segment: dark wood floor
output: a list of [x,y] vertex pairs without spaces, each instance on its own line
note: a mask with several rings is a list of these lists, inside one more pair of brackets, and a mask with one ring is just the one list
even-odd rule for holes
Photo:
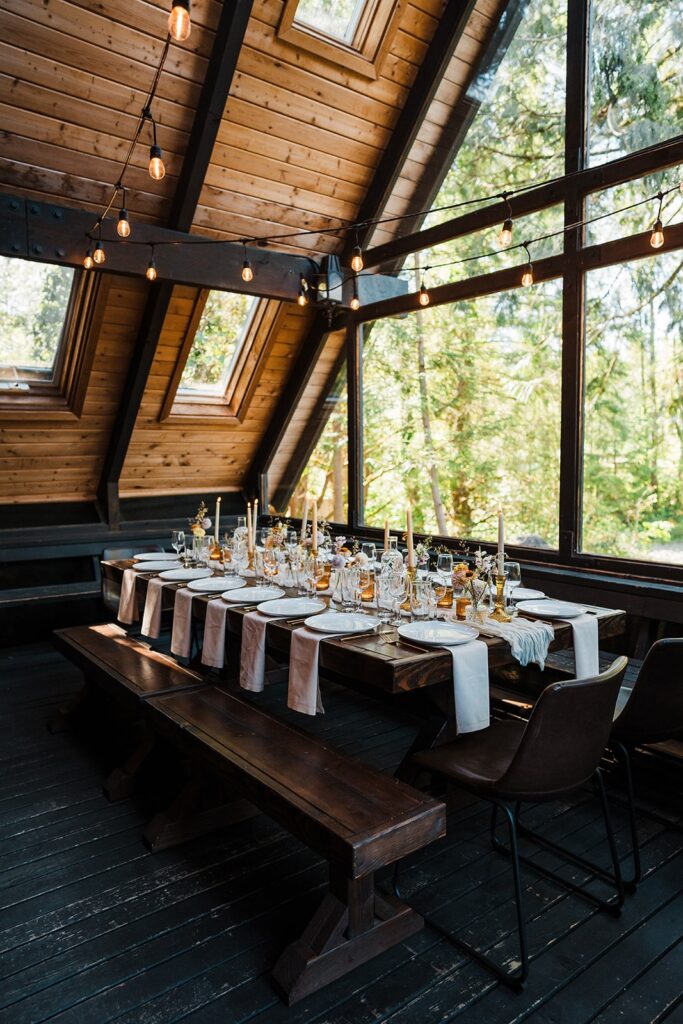
[[[648,770],[649,794],[656,794],[663,819],[642,818],[646,879],[616,920],[529,874],[525,893],[534,966],[525,992],[513,995],[429,929],[289,1011],[276,1000],[269,983],[269,970],[284,943],[297,935],[319,898],[325,870],[316,857],[262,815],[223,834],[151,856],[140,843],[140,828],[149,809],[137,801],[109,804],[99,789],[112,755],[100,741],[88,743],[81,733],[50,736],[44,726],[49,712],[80,683],[77,672],[46,644],[0,651],[0,702],[3,771],[0,777],[0,1024],[34,1024],[51,1019],[62,1024],[170,1024],[177,1021],[205,1024],[312,1022],[323,1024],[434,1024],[457,1019],[470,1024],[499,1024],[530,1019],[535,1024],[683,1021],[683,834],[666,824],[666,817],[681,819],[681,804],[670,794],[681,786],[672,771]],[[405,888],[414,904],[511,963],[514,958],[513,911],[508,864],[488,848],[486,807],[469,801],[449,818],[448,837],[425,852],[405,873]],[[327,716],[306,725],[329,741],[390,772],[412,736],[372,702],[339,690],[326,692]],[[598,809],[588,793],[573,802],[529,809],[528,819],[577,851],[604,856]],[[283,711],[283,689],[275,686],[266,699]],[[625,841],[625,814],[615,807],[620,843]]]

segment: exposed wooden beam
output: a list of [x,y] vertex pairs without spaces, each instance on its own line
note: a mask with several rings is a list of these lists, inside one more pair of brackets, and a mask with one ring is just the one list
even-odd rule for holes
[[[191,226],[227,99],[251,12],[253,0],[224,0],[208,66],[176,190],[168,226],[174,230],[187,231]],[[98,492],[99,499],[106,504],[109,521],[119,522],[118,483],[172,293],[172,284],[165,280],[151,288],[143,316],[142,329],[128,375],[105,457]],[[198,247],[210,252],[212,247]]]
[[255,454],[245,480],[244,488],[248,497],[254,497],[258,493],[260,477],[267,473],[288,428],[294,413],[326,344],[329,334],[344,325],[330,321],[326,311],[320,310],[316,314],[276,405],[267,429]]
[[[248,255],[254,270],[254,280],[249,283],[242,282],[241,273],[244,251],[241,245],[229,242],[207,245],[200,244],[202,236],[143,223],[135,223],[134,243],[118,241],[113,220],[108,220],[102,229],[107,263],[92,273],[112,273],[143,277],[149,260],[151,241],[182,242],[189,244],[161,246],[155,256],[159,272],[159,280],[257,295],[290,301],[297,296],[300,273],[314,275],[318,270],[318,264],[309,258],[256,247],[248,248]],[[93,228],[94,217],[91,211],[28,199],[2,191],[0,195],[0,254],[68,266],[81,267],[87,240],[87,233]]]
[[[390,264],[414,252],[420,251],[501,223],[506,215],[506,206],[501,200],[421,231],[409,234],[365,251],[364,260],[366,267]],[[644,176],[655,170],[665,169],[683,162],[683,134],[667,143],[660,144],[594,168],[579,171],[572,180],[574,188],[581,192],[593,192]],[[562,179],[538,187],[511,197],[510,203],[514,219],[565,201],[567,182]]]
[[[475,0],[448,0],[426,55],[418,71],[405,104],[392,131],[391,137],[381,157],[370,186],[361,204],[356,221],[374,221],[384,209],[411,149],[460,38],[475,5]],[[342,261],[347,263],[350,252],[356,241],[355,236],[347,239]],[[362,246],[366,244],[372,229],[366,228],[359,231],[358,243]]]

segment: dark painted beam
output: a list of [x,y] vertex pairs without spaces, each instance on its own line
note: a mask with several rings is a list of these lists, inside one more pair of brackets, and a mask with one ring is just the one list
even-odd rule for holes
[[[356,220],[361,222],[375,220],[383,211],[399,176],[473,9],[476,0],[448,0],[426,55],[418,71],[406,101],[375,172],[373,179],[358,212]],[[348,236],[342,261],[346,265],[352,248],[356,243],[356,238]],[[359,243],[364,247],[373,229],[366,228],[359,231]]]
[[[224,0],[208,66],[176,190],[168,225],[173,230],[187,231],[191,226],[227,99],[252,8],[252,0]],[[119,518],[118,484],[143,394],[145,389],[172,292],[172,284],[167,281],[152,285],[143,316],[142,326],[134,357],[131,363],[104,462],[98,493],[101,502],[106,503],[108,521],[117,525]],[[211,254],[215,260],[215,248],[199,246]]]
[[318,360],[324,349],[329,334],[344,325],[333,321],[331,325],[326,311],[318,310],[296,359],[266,430],[246,476],[244,488],[248,497],[253,499],[260,491],[260,477],[266,474],[286,433],[294,413],[309,381]]

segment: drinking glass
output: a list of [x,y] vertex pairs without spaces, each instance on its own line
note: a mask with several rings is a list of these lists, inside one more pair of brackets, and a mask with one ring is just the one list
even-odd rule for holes
[[394,617],[391,624],[400,625],[402,621],[401,616],[401,607],[406,595],[406,577],[402,571],[389,573],[388,578],[390,592],[394,606]]
[[214,545],[214,536],[206,536],[201,539],[201,544],[199,554],[199,562],[204,566],[208,568],[210,565],[211,559],[211,555]]
[[172,530],[172,546],[178,556],[180,556],[181,550],[184,558],[185,552],[185,533],[181,530]]
[[430,608],[430,602],[432,590],[431,584],[427,581],[419,580],[412,580],[410,588],[410,604],[411,616],[413,621],[422,621],[429,618]]
[[343,612],[351,612],[356,610],[360,603],[360,597],[362,592],[360,583],[361,577],[360,571],[355,568],[346,568],[340,570],[341,603]]
[[444,583],[448,582],[451,578],[453,566],[453,556],[449,553],[439,553],[437,560],[437,572]]
[[289,530],[286,532],[286,536],[285,543],[287,548],[290,553],[297,547],[299,539],[296,530]]
[[376,577],[376,591],[378,616],[381,623],[387,624],[391,623],[394,604],[394,598],[391,587],[389,574],[383,574]]
[[363,554],[365,554],[368,560],[368,564],[372,566],[376,560],[376,545],[372,542],[363,542],[361,549]]
[[279,562],[277,549],[273,547],[264,548],[261,558],[263,567],[264,576],[269,587],[274,586],[273,577],[279,572]]
[[521,567],[519,562],[509,561],[504,561],[504,571],[506,575],[506,592],[510,598],[514,597],[513,592],[517,587],[521,586]]
[[305,574],[306,592],[311,598],[315,598],[317,591],[317,586],[318,582],[322,577],[324,570],[324,566],[320,558],[309,556],[305,561]]

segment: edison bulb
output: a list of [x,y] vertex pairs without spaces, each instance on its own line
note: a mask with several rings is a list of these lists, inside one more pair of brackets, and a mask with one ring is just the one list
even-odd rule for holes
[[148,280],[152,281],[156,280],[157,276],[157,272],[154,260],[151,260],[146,270],[146,276]]
[[424,284],[422,284],[420,288],[418,298],[419,304],[424,307],[430,304],[430,298],[429,293]]
[[350,306],[354,311],[359,309],[360,303],[358,296],[354,294],[350,302]]
[[509,218],[505,220],[498,237],[499,244],[504,247],[509,246],[512,240],[512,220]]
[[352,270],[356,273],[362,271],[364,264],[361,247],[359,246],[354,246],[353,252],[350,264]]
[[650,242],[651,247],[657,249],[662,247],[664,243],[664,238],[662,221],[658,219],[653,226]]
[[123,208],[119,211],[117,226],[117,232],[120,237],[125,238],[129,237],[131,231],[131,227],[128,218],[127,212],[125,208]]
[[172,38],[178,42],[183,42],[187,40],[191,33],[191,23],[189,11],[189,0],[173,0],[172,9],[168,21],[168,30]]
[[242,280],[247,283],[252,281],[254,276],[252,267],[248,259],[245,259],[243,263],[242,272],[241,271]]
[[300,306],[306,306],[308,302],[306,293],[304,289],[300,289],[297,301]]
[[93,268],[94,263],[91,251],[89,248],[83,260],[83,265],[84,269],[89,270]]
[[93,254],[93,259],[95,263],[99,265],[104,264],[106,258],[104,249],[101,242],[98,241]]
[[526,287],[532,285],[534,281],[533,271],[531,265],[528,265],[524,272],[522,276],[521,282],[522,286]]
[[161,148],[155,144],[150,147],[149,173],[151,178],[158,181],[162,179],[165,175],[165,168],[162,156]]

